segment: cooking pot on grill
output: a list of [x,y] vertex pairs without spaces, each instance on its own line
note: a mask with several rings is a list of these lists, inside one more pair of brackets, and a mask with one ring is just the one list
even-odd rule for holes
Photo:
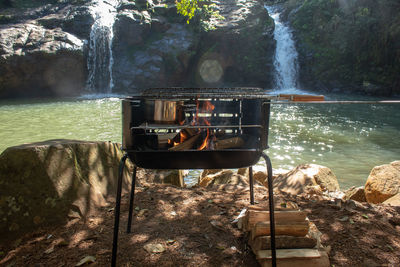
[[185,120],[184,103],[183,101],[165,100],[145,100],[146,105],[145,114],[146,120],[152,122],[160,124],[180,124]]

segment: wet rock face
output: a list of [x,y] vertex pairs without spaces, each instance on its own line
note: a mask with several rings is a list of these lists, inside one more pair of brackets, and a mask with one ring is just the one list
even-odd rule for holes
[[153,1],[149,4],[153,7],[154,12],[138,10],[136,5],[126,3],[121,5],[114,28],[115,34],[113,46],[114,61],[113,78],[115,82],[114,90],[123,92],[135,88],[175,86],[197,86],[201,87],[226,85],[237,86],[254,86],[269,87],[271,81],[273,52],[275,47],[273,39],[273,22],[260,1],[215,1],[221,14],[226,19],[203,21],[201,28],[194,19],[189,25],[184,23],[184,19],[178,16],[175,9]]
[[20,10],[13,16],[12,23],[0,25],[0,98],[54,96],[72,96],[81,94],[85,87],[87,76],[87,71],[85,53],[85,43],[84,38],[88,38],[93,19],[89,19],[90,15],[85,6],[65,5],[48,5],[37,8]]
[[169,23],[162,17],[155,17],[151,18],[148,12],[126,11],[120,12],[114,25],[114,41],[113,45],[114,65],[113,69],[114,91],[125,92],[133,88],[159,87],[172,86],[181,86],[188,66],[188,61],[190,50],[195,42],[195,36],[186,25],[175,23]]
[[86,65],[83,53],[83,44],[81,40],[72,35],[62,31],[58,28],[51,30],[45,28],[34,23],[28,23],[24,24],[17,24],[12,27],[0,29],[0,97],[5,98],[9,97],[28,96],[66,96],[79,94],[84,87],[86,75]]
[[[226,19],[220,20],[210,20],[208,27],[214,29],[207,32],[202,36],[194,72],[195,81],[201,86],[216,85],[250,86],[271,87],[273,68],[272,62],[275,49],[275,42],[273,38],[274,24],[264,7],[262,2],[256,1],[216,1],[220,14]],[[215,75],[207,75],[209,72],[202,72],[203,66],[213,66],[214,71],[210,71]]]
[[[91,209],[104,205],[107,197],[115,194],[117,181],[118,167],[122,154],[118,144],[107,142],[96,142],[65,140],[51,140],[44,142],[11,147],[4,151],[0,156],[0,218],[0,234],[3,240],[18,238],[21,234],[34,230],[43,225],[55,225],[64,223],[68,216],[86,217],[90,213]],[[128,190],[130,182],[128,172],[124,176],[124,188]]]
[[399,25],[400,20],[398,16],[400,6],[391,1],[356,0],[346,1],[295,1],[285,1],[286,16],[294,30],[294,34],[297,40],[297,48],[299,55],[300,73],[299,77],[303,87],[321,91],[321,89],[337,92],[357,92],[369,95],[377,95],[386,96],[398,94],[400,89],[398,76],[400,63],[399,57],[387,56],[397,53],[400,37]]

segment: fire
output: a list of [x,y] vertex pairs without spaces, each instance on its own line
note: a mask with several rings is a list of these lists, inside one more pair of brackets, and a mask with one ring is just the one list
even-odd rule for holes
[[176,144],[176,145],[180,143],[182,143],[186,140],[187,140],[189,136],[188,135],[185,131],[180,131],[180,138],[179,143]]
[[190,137],[186,131],[182,130],[179,132],[179,136],[178,140],[173,140],[177,138],[172,139],[168,139],[168,144],[175,146],[176,146],[182,143]]
[[[206,137],[203,142],[201,146],[197,149],[199,150],[209,149],[210,139],[210,130],[211,129],[207,128],[207,132]],[[206,112],[208,113],[213,111],[215,107],[210,101],[207,101],[203,102],[202,112]],[[208,126],[212,125],[211,124],[207,119],[205,116],[203,119],[204,124]],[[196,117],[198,114],[197,112]]]
[[[190,126],[211,126],[210,122],[207,118],[208,115],[210,118],[215,107],[210,101],[207,100],[200,102],[197,98],[196,103],[196,113]],[[172,139],[168,139],[168,144],[173,146],[177,146],[183,143],[190,138],[195,135],[200,135],[203,130],[204,133],[204,129],[200,128],[196,129],[191,128],[187,128],[181,130],[177,136]],[[201,150],[208,149],[212,143],[213,137],[211,130],[208,127],[206,130],[206,136],[197,150]],[[199,107],[202,102],[201,108]]]

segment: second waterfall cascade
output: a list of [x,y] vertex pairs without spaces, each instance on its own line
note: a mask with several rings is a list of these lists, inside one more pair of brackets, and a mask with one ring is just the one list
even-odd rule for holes
[[279,9],[275,6],[265,6],[265,7],[269,14],[273,18],[275,25],[274,38],[276,42],[276,49],[274,57],[274,69],[275,67],[274,80],[275,90],[278,90],[283,93],[299,93],[298,86],[298,64],[297,57],[298,59],[298,54],[296,50],[291,29],[280,20],[280,14]]

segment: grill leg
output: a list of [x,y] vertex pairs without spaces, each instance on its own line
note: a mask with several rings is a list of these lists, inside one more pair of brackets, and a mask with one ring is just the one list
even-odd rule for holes
[[249,178],[250,194],[250,204],[253,205],[255,204],[254,199],[254,188],[253,171],[251,165],[249,168]]
[[270,218],[270,223],[271,243],[272,263],[272,267],[276,267],[276,257],[275,236],[275,231],[274,210],[274,204],[273,193],[272,172],[272,165],[270,160],[268,156],[264,153],[262,153],[262,157],[265,159],[267,167],[268,181],[269,204]]
[[115,213],[114,228],[113,242],[112,255],[111,266],[114,267],[116,266],[117,249],[118,237],[119,226],[120,214],[121,194],[122,188],[122,184],[123,172],[125,164],[125,162],[128,156],[126,153],[122,158],[119,165],[118,182],[117,186],[116,203],[115,210],[114,215]]
[[130,196],[129,209],[128,222],[127,229],[127,233],[130,233],[131,231],[132,217],[134,200],[135,188],[136,176],[137,168],[138,167],[134,166],[132,177],[132,182]]

